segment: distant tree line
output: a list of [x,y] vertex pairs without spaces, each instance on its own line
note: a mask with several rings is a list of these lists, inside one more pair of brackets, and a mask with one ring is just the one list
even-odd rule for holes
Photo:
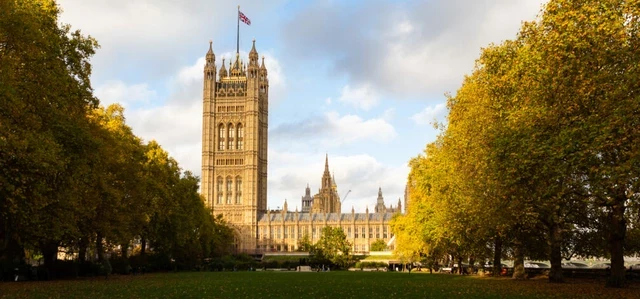
[[549,278],[551,282],[563,282],[561,259],[574,256],[611,258],[608,286],[624,287],[625,271],[623,256],[637,254],[640,248],[640,0],[550,0],[535,21],[524,23],[516,38],[483,49],[474,69],[454,96],[449,96],[447,104],[449,112],[447,123],[437,125],[441,131],[436,141],[427,145],[425,153],[411,160],[408,181],[410,196],[407,214],[394,218],[393,227],[397,242],[396,252],[408,260],[424,260],[431,263],[451,255],[456,263],[492,260],[498,274],[503,256],[515,260],[514,278],[524,278],[523,260],[528,259],[550,260],[551,266]]
[[98,46],[96,40],[59,23],[60,10],[54,0],[0,1],[0,263],[5,271],[29,259],[42,259],[46,268],[55,276],[57,253],[61,247],[76,255],[78,261],[97,260],[100,264],[106,260],[105,253],[120,247],[120,256],[126,258],[134,240],[140,243],[136,253],[142,256],[150,254],[166,262],[192,264],[204,258],[227,253],[233,234],[221,218],[213,218],[198,192],[199,179],[190,172],[181,170],[177,162],[155,141],[145,142],[134,134],[125,121],[124,109],[118,104],[102,107],[93,93],[90,81],[91,67],[89,60]]

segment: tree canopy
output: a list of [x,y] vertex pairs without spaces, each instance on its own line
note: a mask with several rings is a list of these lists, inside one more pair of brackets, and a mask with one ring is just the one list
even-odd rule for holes
[[88,259],[88,252],[95,253],[101,261],[106,251],[119,247],[125,257],[133,241],[141,241],[141,254],[145,255],[149,244],[155,254],[174,260],[200,259],[227,251],[232,233],[221,218],[213,218],[198,193],[199,179],[190,172],[182,170],[174,159],[155,141],[143,142],[126,123],[123,107],[117,104],[103,107],[93,93],[90,80],[91,70],[90,58],[98,47],[97,40],[58,22],[60,10],[54,0],[0,1],[0,113],[0,225],[0,264],[24,262],[26,253],[42,254],[46,266],[52,267],[60,247],[77,254],[80,261]]
[[316,262],[321,261],[326,261],[341,268],[345,268],[351,263],[352,257],[350,250],[352,245],[347,241],[347,237],[341,227],[333,227],[327,226],[322,229],[322,233],[320,238],[311,248],[310,252]]
[[412,160],[408,184],[411,196],[407,215],[394,219],[399,253],[427,255],[433,252],[453,258],[485,259],[493,254],[496,267],[504,255],[515,259],[515,277],[523,277],[523,258],[551,260],[550,281],[562,281],[561,260],[572,255],[611,257],[611,275],[607,285],[617,287],[624,285],[624,255],[638,253],[640,248],[627,237],[638,233],[640,145],[640,74],[638,49],[640,45],[640,2],[636,0],[550,0],[536,20],[524,23],[516,38],[483,49],[472,73],[468,75],[455,95],[448,98],[449,115],[437,140],[426,147],[425,154]]

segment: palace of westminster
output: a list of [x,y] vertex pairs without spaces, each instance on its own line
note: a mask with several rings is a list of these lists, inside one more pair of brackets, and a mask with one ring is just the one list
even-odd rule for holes
[[221,67],[217,69],[211,42],[206,57],[204,72],[202,144],[202,195],[214,215],[221,214],[236,232],[235,245],[238,252],[257,253],[269,251],[296,251],[300,239],[307,235],[314,244],[319,239],[323,226],[342,227],[355,253],[367,253],[372,243],[379,239],[387,242],[393,238],[389,223],[394,214],[402,212],[402,204],[399,198],[396,208],[385,206],[380,188],[374,212],[357,213],[352,209],[350,213],[341,213],[341,201],[334,178],[330,175],[328,155],[326,159],[319,192],[312,196],[308,185],[302,198],[301,211],[289,211],[286,200],[282,210],[272,211],[267,209],[267,151],[268,129],[268,100],[269,82],[263,56],[260,64],[254,42],[246,65],[236,52],[235,61],[230,61],[227,67],[223,58]]

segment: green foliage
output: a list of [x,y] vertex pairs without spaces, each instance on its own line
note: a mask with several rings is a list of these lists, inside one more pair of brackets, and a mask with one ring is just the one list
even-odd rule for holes
[[340,227],[333,227],[327,226],[322,229],[322,234],[319,240],[312,248],[311,253],[312,257],[312,262],[319,264],[327,262],[342,268],[346,268],[351,263],[352,259],[350,251],[351,245],[347,240],[345,233]]
[[395,217],[392,224],[397,240],[396,254],[407,261],[423,255],[448,262],[448,258],[485,259],[489,244],[503,244],[506,250],[493,252],[497,260],[506,253],[522,263],[523,257],[549,259],[552,266],[550,277],[552,281],[563,281],[560,265],[562,257],[576,254],[610,256],[612,261],[610,286],[622,286],[624,280],[623,255],[637,252],[638,245],[628,241],[627,231],[637,233],[640,156],[640,119],[637,114],[640,109],[640,76],[638,48],[640,44],[640,3],[636,0],[585,1],[571,0],[551,0],[543,9],[538,19],[524,24],[517,38],[484,48],[471,75],[466,77],[458,92],[448,99],[448,122],[435,142],[427,145],[424,155],[412,159],[408,187],[411,198],[406,216]]
[[154,141],[144,144],[126,123],[123,106],[116,104],[100,108],[90,83],[91,67],[89,60],[98,46],[95,40],[59,23],[59,8],[54,0],[0,1],[0,136],[0,248],[0,264],[19,262],[27,255],[41,254],[51,278],[55,276],[57,252],[60,246],[77,251],[80,261],[85,261],[89,253],[96,253],[101,264],[110,265],[104,253],[117,245],[128,247],[133,239],[143,240],[142,256],[146,254],[146,243],[153,246],[153,258],[166,264],[173,261],[185,268],[197,267],[204,258],[229,253],[232,231],[222,220],[211,216],[198,192],[199,179],[189,172],[183,172],[175,161]]
[[312,243],[308,234],[304,234],[302,238],[298,240],[298,251],[303,252],[310,252],[312,249],[313,244]]
[[370,250],[373,251],[383,251],[387,250],[387,246],[385,241],[381,239],[378,239],[371,244],[371,246]]
[[65,239],[78,235],[78,228],[73,224],[74,216],[83,209],[76,199],[86,192],[86,185],[82,184],[90,170],[91,152],[97,145],[91,134],[91,126],[85,113],[98,102],[93,96],[89,80],[91,69],[88,60],[97,46],[95,40],[83,36],[78,32],[71,32],[69,26],[58,26],[58,8],[54,1],[40,0],[4,1],[0,4],[0,100],[0,186],[0,258],[20,255],[24,247],[46,250],[45,260],[50,262],[55,256],[47,249],[54,248]]

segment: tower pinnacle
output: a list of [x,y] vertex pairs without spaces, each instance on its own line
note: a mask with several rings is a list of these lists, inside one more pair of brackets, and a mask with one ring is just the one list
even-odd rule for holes
[[328,153],[326,154],[325,163],[325,172],[328,173],[329,173],[328,160]]
[[266,74],[267,71],[264,61],[265,58],[263,54],[262,59],[262,61],[260,69]]
[[210,40],[209,43],[209,48],[207,52],[205,57],[206,59],[206,66],[210,66],[211,67],[214,65],[215,61],[215,55],[212,48],[212,40]]

